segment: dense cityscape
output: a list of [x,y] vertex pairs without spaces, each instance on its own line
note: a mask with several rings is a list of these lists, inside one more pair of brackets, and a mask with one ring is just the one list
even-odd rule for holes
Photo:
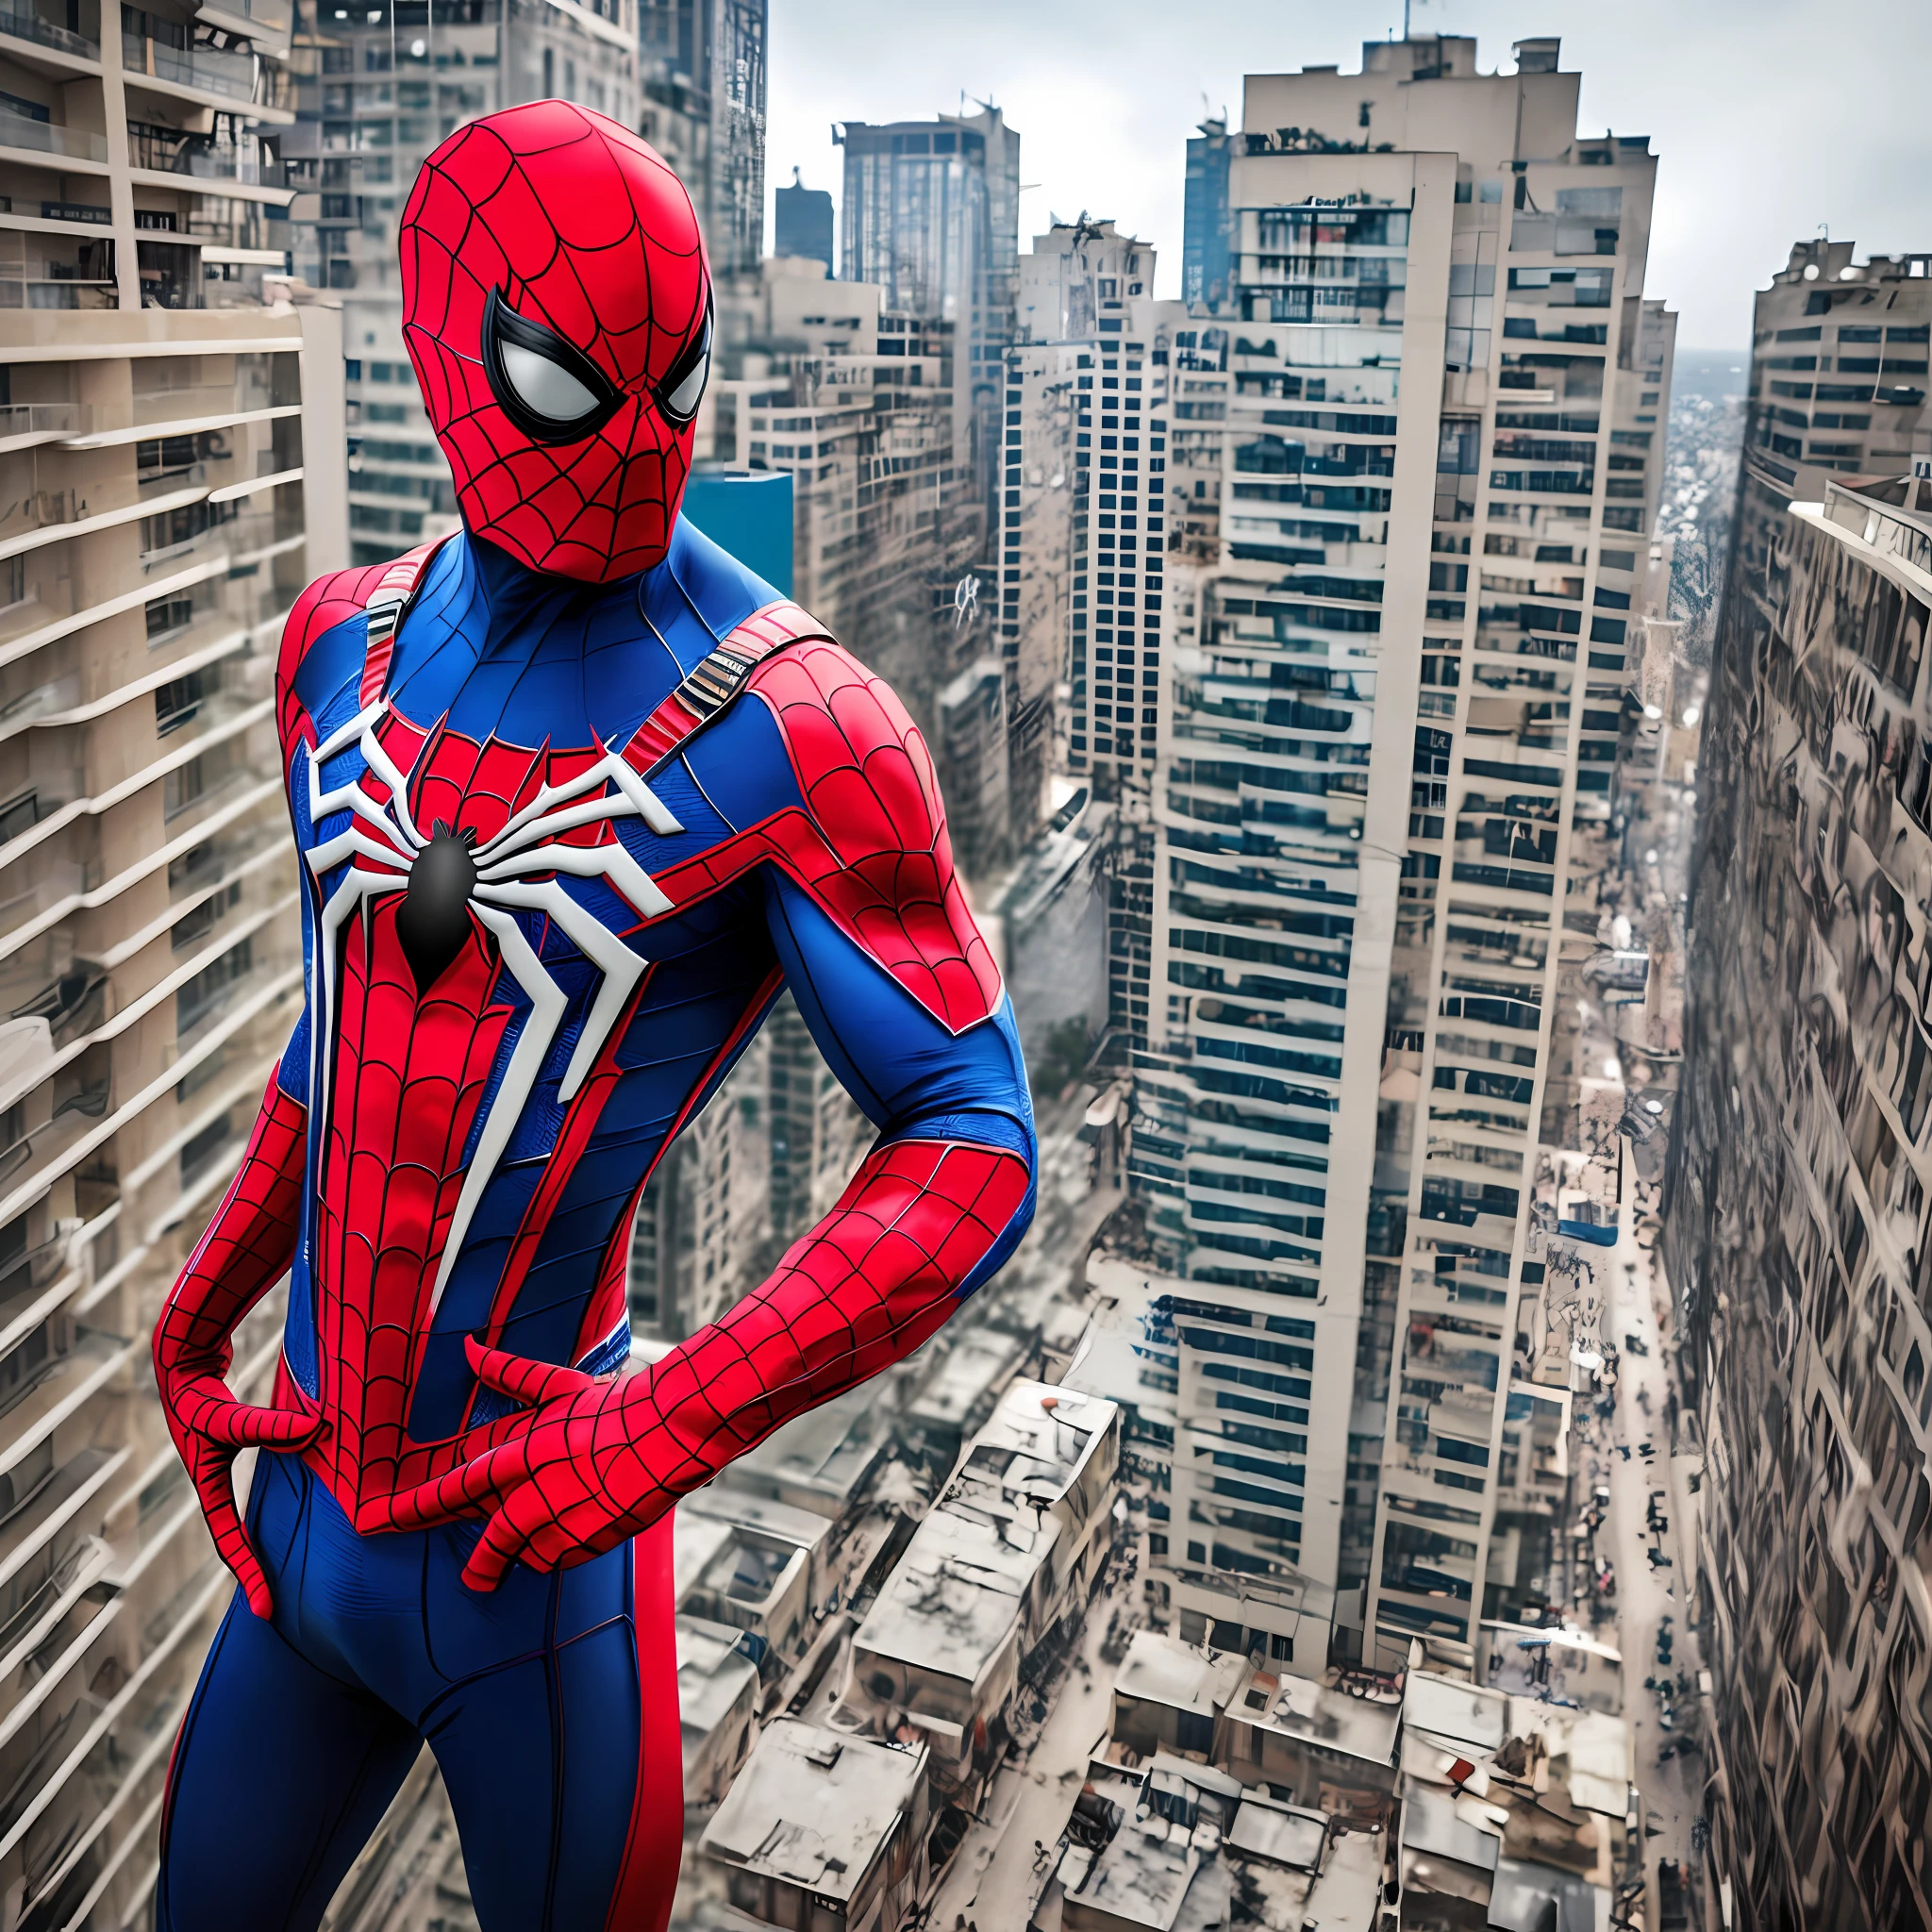
[[[1184,232],[1147,240],[1125,208],[1022,221],[1025,137],[998,106],[834,129],[843,179],[768,187],[769,0],[7,1],[0,35],[0,1932],[154,1926],[173,1749],[234,1590],[157,1396],[148,1338],[249,1144],[263,1087],[305,1008],[304,890],[285,815],[276,654],[304,585],[458,531],[457,493],[406,345],[397,227],[425,157],[476,116],[555,96],[641,132],[690,190],[711,269],[710,361],[683,512],[893,686],[931,751],[962,887],[1013,1003],[1038,1129],[1037,1208],[1018,1252],[905,1360],[782,1425],[676,1505],[672,1540],[684,1818],[674,1924],[687,1932],[1532,1932],[1932,1927],[1922,1840],[1932,1798],[1932,1308],[1925,1260],[1932,1092],[1932,704],[1922,661],[1932,592],[1932,255],[1865,251],[1792,208],[1788,258],[1763,263],[1749,344],[1679,353],[1672,290],[1646,274],[1663,141],[1584,128],[1563,42],[1406,32],[1363,43],[1359,67],[1248,73],[1241,104],[1186,140]],[[649,1172],[620,1257],[636,1374],[739,1305],[841,1201],[878,1131],[790,992]],[[424,1747],[321,1920],[333,1932],[484,1932],[444,1773]],[[229,1386],[263,1405],[287,1385],[281,1287],[234,1334]]]

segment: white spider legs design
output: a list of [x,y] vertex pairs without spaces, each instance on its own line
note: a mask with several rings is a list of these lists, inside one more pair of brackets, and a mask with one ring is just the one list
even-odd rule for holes
[[[546,785],[496,833],[473,850],[475,915],[495,938],[505,966],[531,1004],[476,1144],[445,1240],[429,1307],[433,1317],[484,1190],[493,1175],[562,1024],[569,1002],[511,914],[515,909],[542,912],[600,973],[601,980],[559,1087],[560,1101],[575,1096],[610,1038],[648,962],[567,892],[555,874],[601,878],[644,919],[671,910],[673,904],[620,843],[586,847],[551,842],[568,830],[635,815],[662,836],[684,829],[627,762],[600,744],[601,758],[560,785]],[[356,860],[328,894],[321,911],[310,1074],[317,1119],[326,1119],[328,1069],[335,1024],[338,949],[342,930],[353,915],[386,894],[407,892],[410,867],[426,843],[409,812],[408,781],[375,735],[387,705],[380,699],[308,752],[308,802],[311,827],[334,811],[349,810],[350,826],[308,851],[307,863],[319,883],[346,858]],[[321,767],[353,745],[389,796],[380,799],[356,780],[324,792]]]

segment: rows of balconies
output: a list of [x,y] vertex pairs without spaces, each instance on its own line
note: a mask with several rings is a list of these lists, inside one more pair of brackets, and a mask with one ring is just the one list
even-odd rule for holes
[[[297,360],[244,356],[223,369],[198,357],[90,365],[87,404],[75,367],[29,358],[15,366],[14,404],[0,421],[0,474],[19,505],[0,539],[0,1887],[14,1923],[78,1927],[129,1922],[153,1881],[156,1824],[170,1742],[232,1581],[217,1561],[145,1381],[146,1332],[194,1223],[237,1160],[301,983],[292,881],[279,822],[269,682],[277,622],[302,576],[301,453],[292,390]],[[242,1335],[237,1389],[263,1394],[277,1345],[269,1314]]]

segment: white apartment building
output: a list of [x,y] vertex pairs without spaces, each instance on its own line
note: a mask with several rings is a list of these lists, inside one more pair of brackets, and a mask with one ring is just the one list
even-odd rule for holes
[[1508,1427],[1519,1422],[1517,1332],[1542,1290],[1526,1223],[1573,840],[1605,808],[1625,681],[1626,632],[1657,496],[1671,319],[1641,294],[1655,164],[1645,141],[1577,133],[1578,75],[1560,72],[1555,40],[1520,42],[1515,73],[1479,75],[1473,40],[1430,37],[1365,46],[1362,72],[1250,76],[1229,185],[1234,297],[1217,318],[1149,316],[1142,340],[1170,356],[1169,591],[1154,810],[1152,1050],[1137,1058],[1134,1177],[1162,1267],[1185,1283],[1156,1309],[1180,1366],[1170,1564],[1183,1637],[1241,1622],[1255,1649],[1311,1648],[1304,1616],[1333,1591],[1331,1654],[1400,1664],[1415,1636],[1466,1657],[1482,1607]]
[[756,291],[731,291],[721,308],[721,366],[708,390],[698,427],[697,459],[724,468],[790,473],[794,493],[793,596],[841,638],[859,650],[868,626],[914,602],[927,575],[969,564],[979,538],[971,471],[970,422],[955,392],[960,370],[952,325],[886,311],[877,284],[828,280],[816,261],[791,258],[766,261]]
[[1906,475],[1932,455],[1932,410],[1928,410],[1928,360],[1932,360],[1932,254],[1874,255],[1858,262],[1854,243],[1821,237],[1793,243],[1788,263],[1756,297],[1742,483],[1734,544],[1750,578],[1764,573],[1791,502],[1822,502],[1834,476]]
[[1153,774],[1161,673],[1168,353],[1152,334],[1164,307],[1151,301],[1156,255],[1149,244],[1088,218],[1055,225],[1019,262],[1018,341],[1008,353],[998,515],[1000,653],[1008,680],[1016,832],[1030,802],[1035,824],[1064,799],[1041,796],[1044,768],[1060,776],[1059,793],[1082,787],[1119,806],[1109,820],[1107,1055],[1116,1063],[1147,1045],[1152,837],[1146,792]]
[[[235,1165],[300,1002],[300,932],[275,742],[272,681],[283,615],[310,576],[347,562],[341,314],[259,301],[261,272],[285,260],[251,225],[286,197],[257,180],[256,125],[275,124],[287,30],[239,6],[166,19],[86,7],[79,28],[0,13],[11,268],[0,277],[0,1900],[8,1924],[117,1927],[145,1916],[168,1752],[207,1645],[234,1591],[163,1425],[147,1354],[161,1299]],[[242,1331],[234,1384],[247,1399],[265,1400],[280,1340],[276,1296]],[[217,132],[182,137],[163,166],[158,127],[192,124]]]
[[1149,310],[1156,258],[1150,245],[1085,218],[1036,237],[1031,254],[1020,258],[1019,341],[1008,352],[1000,512],[1000,634],[1016,715],[1064,688],[1064,720],[1057,734],[1057,764],[1068,774],[1092,777],[1104,795],[1115,796],[1120,780],[1149,776],[1155,752],[1164,541],[1159,479],[1165,468],[1166,358],[1155,354],[1138,319]]
[[228,284],[226,299],[258,296],[262,270],[286,268],[288,191],[271,140],[294,120],[288,69],[291,0],[242,0],[199,9],[160,0],[150,9],[87,3],[59,8],[9,0],[0,30],[0,308],[62,309],[206,307],[205,283]]

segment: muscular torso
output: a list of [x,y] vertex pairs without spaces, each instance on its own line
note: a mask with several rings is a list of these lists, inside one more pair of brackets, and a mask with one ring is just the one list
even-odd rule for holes
[[[825,777],[867,787],[866,774],[820,742],[800,757],[799,730],[837,739],[841,705],[864,701],[848,658],[795,642],[766,659],[724,710],[670,752],[650,720],[682,679],[756,610],[759,590],[687,540],[648,577],[602,590],[493,570],[489,553],[458,538],[434,559],[385,667],[369,660],[365,622],[355,615],[298,642],[282,669],[284,755],[305,886],[308,1021],[284,1058],[283,1085],[306,1103],[307,1174],[291,1281],[282,1402],[322,1413],[327,1427],[307,1456],[351,1514],[473,1452],[505,1405],[474,1380],[463,1351],[468,1335],[538,1360],[613,1368],[628,1350],[625,1252],[636,1196],[657,1155],[730,1069],[781,984],[767,900],[783,871],[939,1018],[956,1026],[984,1016],[997,991],[990,962],[907,929],[876,932],[865,880],[826,845],[806,793]],[[874,774],[871,808],[891,814],[892,773]],[[947,874],[931,911],[943,927]]]

